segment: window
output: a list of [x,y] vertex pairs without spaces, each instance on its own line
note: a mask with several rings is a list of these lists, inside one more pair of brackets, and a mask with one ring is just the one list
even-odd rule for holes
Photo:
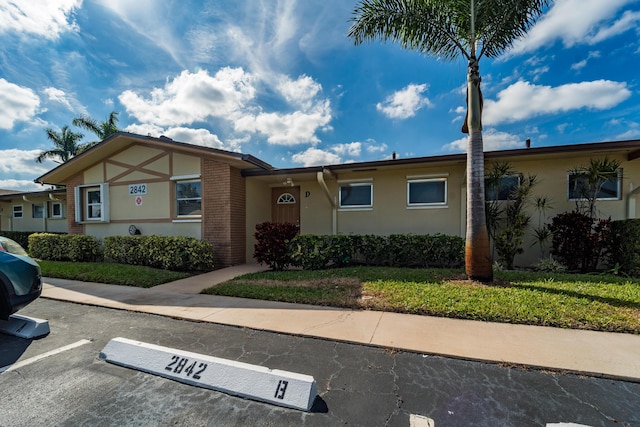
[[447,178],[435,178],[433,179],[427,179],[411,180],[407,182],[407,202],[408,206],[423,206],[446,205],[447,201]]
[[590,195],[595,195],[596,200],[621,200],[621,181],[622,171],[618,170],[616,178],[607,179],[601,182],[601,186],[596,195],[595,193],[596,189],[591,189],[585,175],[580,173],[569,173],[568,178],[568,196],[569,200],[579,200],[588,199]]
[[44,216],[44,207],[41,205],[33,204],[32,207],[32,218],[43,218]]
[[62,204],[58,202],[53,202],[55,203],[51,203],[51,218],[62,218]]
[[511,195],[520,185],[521,177],[518,173],[513,175],[508,175],[501,177],[498,183],[494,185],[492,185],[485,180],[485,201],[505,201],[510,200]]
[[341,184],[339,189],[340,207],[343,208],[369,208],[373,206],[373,187],[372,183],[350,183],[348,184]]
[[23,218],[23,206],[21,205],[14,205],[13,208],[13,218],[19,219]]
[[177,211],[176,209],[177,216],[201,216],[202,212],[201,189],[201,184],[200,180],[192,180],[188,181],[182,181],[176,182],[176,191]]
[[295,204],[296,200],[294,196],[290,193],[282,193],[284,194],[280,195],[277,201],[277,204]]
[[86,189],[85,195],[86,205],[86,218],[89,220],[97,220],[101,219],[102,215],[102,208],[101,193],[99,188],[97,189]]
[[102,184],[78,186],[74,188],[75,200],[75,218],[76,222],[109,222],[109,186],[106,182]]

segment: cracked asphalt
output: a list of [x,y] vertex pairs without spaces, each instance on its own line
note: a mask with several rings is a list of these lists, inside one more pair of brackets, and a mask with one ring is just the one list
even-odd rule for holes
[[[640,384],[636,383],[503,366],[252,330],[48,300],[41,298],[22,310],[19,314],[50,320],[51,335],[37,340],[28,340],[0,334],[0,367],[9,366],[86,339],[89,343],[1,373],[0,426],[389,426],[409,426],[412,414],[432,419],[436,427],[463,426],[544,426],[548,423],[570,422],[592,426],[640,426]],[[311,413],[274,406],[184,384],[105,362],[97,357],[107,342],[116,336],[179,349],[314,376],[320,398]]]

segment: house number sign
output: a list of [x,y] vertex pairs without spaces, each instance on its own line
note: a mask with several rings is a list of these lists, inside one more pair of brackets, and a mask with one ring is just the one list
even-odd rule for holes
[[147,184],[131,184],[128,186],[128,190],[129,188],[128,194],[134,196],[142,195],[146,195],[147,193]]

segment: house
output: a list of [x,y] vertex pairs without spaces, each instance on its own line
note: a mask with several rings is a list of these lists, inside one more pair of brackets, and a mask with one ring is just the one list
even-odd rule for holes
[[26,231],[57,232],[62,233],[67,232],[66,203],[66,192],[64,188],[32,192],[23,192],[8,190],[0,190],[0,231]]
[[[298,224],[302,234],[388,234],[397,233],[465,235],[466,199],[466,154],[458,154],[286,169],[275,168],[253,156],[178,142],[165,137],[156,138],[120,132],[38,178],[38,183],[66,186],[65,207],[68,231],[101,237],[133,233],[189,236],[213,243],[216,263],[220,267],[252,261],[255,224],[266,221],[286,221]],[[575,196],[569,186],[577,178],[568,171],[588,163],[590,159],[607,157],[621,162],[621,173],[604,187],[598,202],[599,215],[613,219],[638,218],[640,210],[637,206],[640,182],[640,140],[549,147],[526,148],[485,153],[485,171],[495,162],[508,162],[520,174],[537,174],[539,181],[535,191],[551,200],[553,209],[533,218],[535,222],[575,208]],[[516,265],[530,265],[540,258],[540,250],[525,243],[525,254],[516,258]]]

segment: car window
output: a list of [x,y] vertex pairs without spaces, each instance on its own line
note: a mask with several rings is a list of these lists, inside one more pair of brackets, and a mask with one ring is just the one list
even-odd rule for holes
[[2,250],[13,254],[27,256],[26,251],[16,242],[10,239],[4,238],[0,238],[0,250]]

